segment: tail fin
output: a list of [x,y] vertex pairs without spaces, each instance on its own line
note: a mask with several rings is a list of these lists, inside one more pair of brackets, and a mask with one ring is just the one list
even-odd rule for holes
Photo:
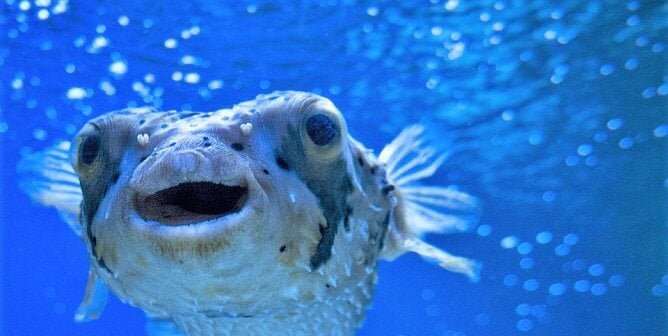
[[407,128],[393,141],[383,149],[379,156],[379,160],[385,163],[389,182],[395,186],[395,193],[398,202],[394,215],[393,225],[390,229],[383,252],[383,257],[393,259],[408,251],[416,253],[425,258],[436,261],[440,266],[451,271],[465,274],[473,281],[477,281],[480,267],[476,262],[465,258],[454,256],[422,241],[420,237],[426,233],[445,233],[468,230],[475,225],[479,216],[479,204],[477,199],[452,187],[428,186],[421,186],[418,182],[433,175],[447,157],[447,154],[439,154],[435,147],[426,144],[425,128],[419,124]]
[[70,158],[70,142],[62,141],[44,151],[27,155],[19,162],[17,169],[21,177],[19,185],[33,200],[47,206],[52,206],[57,209],[62,219],[80,236],[82,227],[79,221],[80,207],[82,199],[82,194],[78,178],[71,165]]

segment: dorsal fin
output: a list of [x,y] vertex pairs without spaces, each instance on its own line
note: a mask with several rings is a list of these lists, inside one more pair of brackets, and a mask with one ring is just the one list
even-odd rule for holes
[[452,255],[424,242],[420,237],[426,233],[444,233],[468,230],[476,224],[479,213],[479,205],[477,199],[452,187],[430,186],[421,185],[419,181],[433,175],[447,157],[447,154],[439,154],[436,148],[427,144],[424,136],[425,128],[419,124],[407,128],[393,141],[384,148],[379,156],[379,160],[386,164],[388,182],[394,185],[397,204],[394,211],[392,224],[383,248],[383,258],[393,259],[408,251],[416,253],[427,259],[435,261],[442,267],[451,271],[466,274],[473,282],[478,280],[479,265],[472,260]]
[[78,177],[72,167],[70,159],[70,141],[62,141],[43,151],[34,153],[24,156],[17,166],[18,171],[21,178],[19,184],[23,191],[29,195],[33,200],[47,206],[52,206],[57,209],[62,219],[80,236],[82,228],[79,218],[82,195]]

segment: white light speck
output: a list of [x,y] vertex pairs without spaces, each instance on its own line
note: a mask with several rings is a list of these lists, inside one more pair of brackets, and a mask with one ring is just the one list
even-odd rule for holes
[[40,128],[36,128],[33,132],[33,134],[32,134],[35,139],[42,141],[46,139],[47,138],[47,134],[46,131]]
[[212,90],[214,90],[222,88],[224,85],[224,81],[220,80],[213,80],[208,83],[208,88]]
[[552,40],[556,38],[557,36],[556,32],[552,30],[548,30],[544,32],[544,38],[548,40]]
[[86,97],[86,90],[80,87],[73,87],[68,90],[66,95],[68,99],[75,100],[80,100]]
[[190,55],[184,55],[180,60],[181,63],[185,65],[192,65],[196,63],[196,59],[194,56]]
[[183,73],[179,71],[177,71],[173,73],[171,77],[173,81],[179,81],[183,79]]
[[483,237],[489,236],[490,235],[492,231],[492,227],[488,225],[484,224],[486,225],[480,225],[477,229],[477,234]]
[[108,46],[109,42],[110,41],[106,38],[102,36],[97,36],[93,41],[92,46],[93,48],[98,49]]
[[379,14],[379,10],[378,7],[372,6],[370,7],[368,7],[366,11],[368,15],[374,17],[378,15]]
[[507,236],[500,241],[501,246],[504,248],[509,249],[514,248],[517,246],[519,239],[515,236]]
[[99,87],[106,95],[111,96],[115,94],[116,93],[116,89],[115,88],[109,81],[105,80],[105,81],[100,82]]
[[127,26],[128,25],[130,21],[128,17],[126,16],[120,16],[117,21],[119,25],[123,26]]
[[117,76],[121,76],[125,74],[127,71],[127,63],[124,61],[120,60],[112,63],[109,67],[109,71],[113,74]]
[[144,76],[144,80],[145,82],[150,84],[155,82],[155,76],[153,74],[149,73]]
[[197,35],[201,32],[201,30],[199,26],[194,26],[189,29],[190,33],[194,36]]
[[457,0],[449,0],[444,4],[444,8],[449,11],[456,9],[459,4],[459,1]]
[[51,0],[36,0],[35,3],[36,6],[41,7],[49,7],[51,4]]
[[258,6],[255,4],[249,4],[246,9],[248,13],[253,14],[257,12]]
[[178,46],[178,42],[177,40],[173,38],[168,38],[170,39],[165,40],[164,45],[166,48],[171,49],[175,48]]
[[200,80],[200,75],[196,73],[189,73],[185,75],[184,80],[186,82],[190,84],[195,84],[199,82]]
[[46,9],[40,9],[37,14],[37,17],[41,20],[45,20],[49,18],[50,14],[48,10]]
[[31,5],[29,1],[21,1],[19,4],[19,9],[26,11],[30,9],[31,7]]
[[190,38],[192,35],[189,30],[183,30],[180,35],[181,37],[182,38],[186,40]]
[[12,88],[16,90],[22,89],[24,84],[22,79],[18,78],[14,78],[11,83]]
[[96,31],[98,34],[102,34],[102,33],[106,32],[106,25],[101,24],[96,26]]
[[438,36],[442,35],[443,31],[443,28],[439,26],[433,26],[431,29],[431,34],[434,36]]

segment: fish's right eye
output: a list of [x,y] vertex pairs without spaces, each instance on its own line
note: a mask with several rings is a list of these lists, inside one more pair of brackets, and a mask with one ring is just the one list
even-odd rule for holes
[[86,137],[81,146],[80,154],[81,162],[87,165],[89,165],[93,163],[97,157],[100,149],[100,137],[97,135],[91,135]]

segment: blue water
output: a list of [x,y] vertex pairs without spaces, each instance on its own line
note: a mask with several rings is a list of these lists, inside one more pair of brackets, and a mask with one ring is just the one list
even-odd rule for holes
[[454,0],[368,1],[351,0],[232,2],[223,1],[125,2],[112,1],[4,0],[0,5],[0,149],[1,153],[0,251],[0,335],[141,335],[144,314],[113,299],[99,321],[76,325],[72,317],[84,291],[88,262],[84,245],[52,210],[34,204],[18,190],[15,166],[22,153],[43,149],[59,139],[69,139],[90,117],[128,106],[152,105],[162,109],[215,110],[270,91],[287,89],[311,91],[330,97],[347,118],[351,135],[377,151],[407,124],[423,122],[448,141],[451,157],[433,183],[452,184],[481,198],[485,208],[478,228],[469,233],[428,237],[429,241],[452,252],[484,262],[481,281],[477,285],[411,255],[380,264],[380,282],[361,335],[668,335],[667,147],[668,127],[668,4],[664,1],[480,1],[474,4]]

